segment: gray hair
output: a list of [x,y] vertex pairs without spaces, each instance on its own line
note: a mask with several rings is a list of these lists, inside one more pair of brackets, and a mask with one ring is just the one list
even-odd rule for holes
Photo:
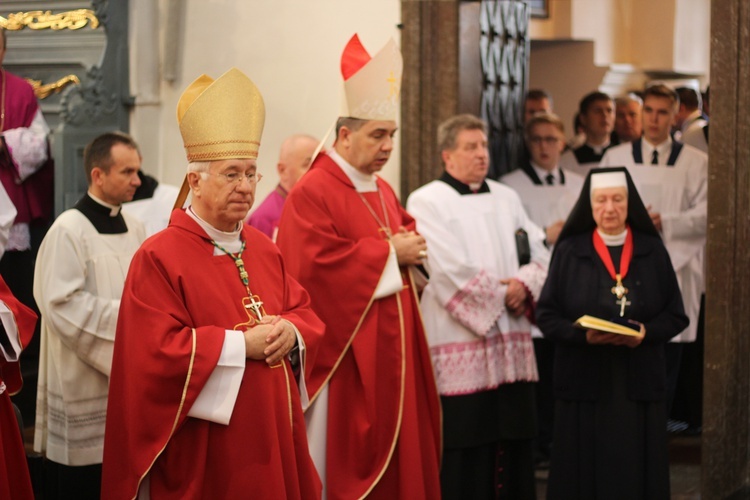
[[486,123],[474,115],[468,114],[461,114],[452,117],[446,120],[439,125],[437,132],[437,143],[439,151],[447,151],[455,149],[457,140],[459,133],[465,130],[479,130],[486,134]]
[[626,105],[632,103],[636,103],[642,106],[643,102],[641,98],[637,95],[633,93],[629,93],[622,96],[617,97],[615,100],[616,105]]
[[195,161],[193,162],[189,162],[187,168],[187,172],[198,172],[204,180],[208,175],[211,161]]

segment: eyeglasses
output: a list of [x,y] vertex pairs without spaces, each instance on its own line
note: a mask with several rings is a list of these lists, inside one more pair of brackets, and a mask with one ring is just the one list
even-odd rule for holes
[[226,172],[224,173],[216,173],[211,175],[221,176],[226,179],[227,183],[232,184],[236,183],[239,184],[241,183],[243,179],[247,181],[249,185],[253,186],[257,184],[262,178],[262,174],[253,172],[252,173]]
[[537,136],[529,137],[529,142],[535,145],[539,145],[543,144],[548,145],[553,145],[558,143],[559,139],[558,137],[549,136],[543,137]]

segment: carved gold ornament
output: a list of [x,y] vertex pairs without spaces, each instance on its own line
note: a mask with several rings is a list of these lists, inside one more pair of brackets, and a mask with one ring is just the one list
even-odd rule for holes
[[66,76],[55,82],[44,85],[43,86],[41,80],[26,79],[29,84],[31,84],[35,94],[38,99],[44,99],[53,93],[58,93],[65,87],[70,84],[80,84],[79,78],[75,75],[71,74],[71,75]]
[[45,11],[35,11],[12,13],[8,15],[7,19],[0,15],[0,26],[10,31],[18,31],[27,27],[34,30],[41,30],[45,29],[58,30],[68,29],[73,30],[77,30],[82,28],[89,24],[92,30],[99,27],[99,21],[94,12],[89,9],[79,9],[71,11],[53,14],[49,10]]

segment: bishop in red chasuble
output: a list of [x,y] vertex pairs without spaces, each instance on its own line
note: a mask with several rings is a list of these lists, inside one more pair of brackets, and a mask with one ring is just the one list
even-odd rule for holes
[[[148,239],[134,256],[123,293],[113,359],[103,464],[103,498],[200,498],[319,499],[322,485],[309,455],[300,395],[306,401],[307,356],[312,355],[324,326],[311,309],[309,296],[287,271],[278,249],[265,235],[242,223],[253,201],[257,180],[256,159],[264,116],[264,105],[258,90],[245,75],[234,68],[215,81],[203,75],[185,91],[178,105],[178,117],[189,160],[187,182],[192,193],[192,205],[173,212],[169,227]],[[290,358],[298,359],[301,371],[297,382]]]
[[404,211],[389,184],[373,174],[384,166],[392,150],[402,64],[400,52],[392,40],[371,59],[355,36],[349,43],[342,58],[348,109],[338,121],[335,148],[320,156],[290,193],[281,218],[277,241],[291,274],[310,292],[313,308],[327,326],[312,365],[308,386],[312,401],[306,412],[311,452],[324,484],[324,496],[329,499],[384,498],[439,498],[440,432],[440,406],[410,266],[422,263],[427,254],[424,238],[414,232],[414,220]]

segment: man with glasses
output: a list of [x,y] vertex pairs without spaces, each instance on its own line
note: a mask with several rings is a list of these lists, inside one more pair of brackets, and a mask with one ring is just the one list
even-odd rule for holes
[[561,168],[559,164],[560,157],[565,147],[564,125],[556,115],[543,113],[531,117],[525,126],[525,138],[530,154],[530,162],[503,176],[501,182],[513,188],[519,195],[527,213],[534,223],[545,229],[546,243],[551,247],[555,243],[563,224],[581,189],[583,180],[577,173]]
[[[294,498],[319,498],[321,485],[308,451],[301,401],[307,401],[305,357],[324,328],[309,306],[309,297],[303,288],[287,273],[278,249],[265,235],[243,223],[252,204],[259,175],[256,162],[265,115],[264,101],[254,83],[236,68],[215,80],[203,74],[186,89],[178,104],[178,118],[189,163],[186,184],[193,195],[190,207],[173,211],[169,227],[149,239],[134,256],[123,295],[110,385],[111,395],[107,415],[102,495],[106,498]],[[299,367],[299,382],[292,366]]]

